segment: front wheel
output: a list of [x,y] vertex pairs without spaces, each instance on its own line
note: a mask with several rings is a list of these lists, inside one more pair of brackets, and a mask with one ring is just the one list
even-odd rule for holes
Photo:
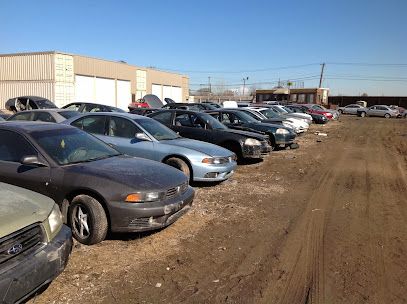
[[390,118],[391,117],[390,114],[387,113],[383,116],[386,118]]
[[103,207],[97,199],[87,195],[77,195],[72,201],[68,210],[68,217],[73,236],[81,243],[86,245],[90,245],[98,243],[104,240],[107,234],[108,226],[107,216]]
[[181,171],[189,178],[191,178],[191,171],[187,163],[183,160],[175,157],[171,157],[165,161],[165,165],[166,164],[175,168]]
[[361,112],[360,116],[363,117],[367,116],[366,115],[366,113],[365,112]]
[[341,114],[343,114],[343,110],[339,110],[337,111]]

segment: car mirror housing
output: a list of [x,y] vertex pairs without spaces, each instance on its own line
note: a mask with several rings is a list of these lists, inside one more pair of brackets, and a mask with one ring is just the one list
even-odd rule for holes
[[23,156],[20,162],[22,163],[20,164],[32,166],[44,167],[48,166],[45,162],[39,159],[38,156],[34,155]]
[[138,139],[145,141],[151,141],[151,139],[144,133],[136,133],[136,136],[134,136]]

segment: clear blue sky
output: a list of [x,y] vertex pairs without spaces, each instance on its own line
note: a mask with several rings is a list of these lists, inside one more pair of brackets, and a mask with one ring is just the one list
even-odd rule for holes
[[[0,53],[6,53],[57,50],[115,60],[123,60],[131,64],[183,71],[189,75],[192,89],[207,81],[210,75],[214,84],[240,84],[243,77],[249,77],[248,83],[266,82],[281,79],[312,78],[304,82],[307,87],[318,86],[318,80],[313,77],[320,73],[320,62],[392,63],[407,63],[407,0],[343,0],[239,1],[150,0],[138,1],[0,1]],[[332,94],[357,94],[366,92],[370,95],[407,95],[407,66],[381,66],[339,65],[327,64],[325,86],[330,86]],[[310,64],[316,63],[310,66],[285,69],[256,70]],[[336,79],[332,78],[351,78],[360,80]]]

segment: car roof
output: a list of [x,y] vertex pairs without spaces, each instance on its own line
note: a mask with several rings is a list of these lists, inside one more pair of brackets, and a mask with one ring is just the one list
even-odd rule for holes
[[74,112],[74,110],[67,109],[53,108],[49,109],[48,108],[44,109],[38,109],[26,110],[16,113],[17,114],[25,113],[36,112]]
[[11,98],[8,100],[12,99],[21,98],[27,98],[34,101],[43,100],[50,100],[44,97],[36,96],[18,96],[16,97]]
[[145,116],[131,113],[113,112],[85,112],[79,117],[90,116],[112,116],[128,118],[133,119],[143,119],[147,117]]
[[42,122],[34,121],[36,122],[28,121],[5,121],[0,124],[0,128],[2,129],[6,129],[22,131],[28,133],[30,133],[36,131],[45,131],[59,129],[65,129],[74,128],[68,125],[51,123],[46,122]]

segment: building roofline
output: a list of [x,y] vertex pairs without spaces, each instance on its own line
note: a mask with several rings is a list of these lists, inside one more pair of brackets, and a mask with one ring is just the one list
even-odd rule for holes
[[124,64],[137,69],[144,70],[151,70],[168,73],[175,74],[184,77],[189,78],[189,76],[185,74],[177,73],[172,72],[163,70],[157,68],[143,67],[131,64],[124,62],[107,59],[86,55],[69,53],[55,50],[51,50],[53,51],[48,51],[28,52],[10,53],[4,54],[0,54],[0,57],[20,56],[33,55],[54,54],[60,54],[65,55],[76,56],[93,59],[105,61],[115,63]]

